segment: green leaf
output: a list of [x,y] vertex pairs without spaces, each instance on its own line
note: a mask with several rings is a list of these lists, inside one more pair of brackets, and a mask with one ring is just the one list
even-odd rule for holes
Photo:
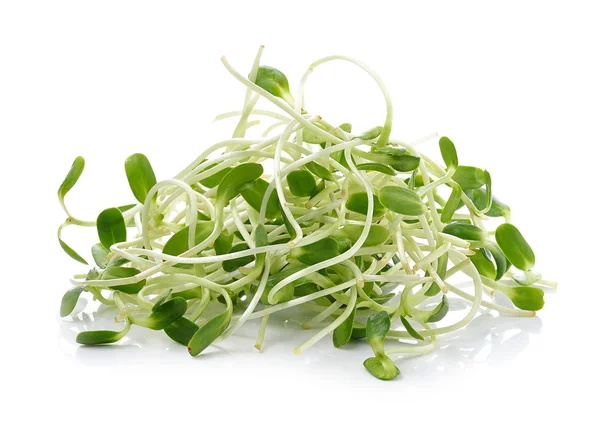
[[127,234],[126,232],[126,228],[122,213],[116,208],[110,208],[101,212],[98,217],[96,222],[98,234],[101,244],[108,249],[114,244],[126,241]]
[[183,299],[188,300],[202,297],[202,287],[196,287],[194,288],[188,289],[183,291],[172,293],[172,298],[178,297],[185,298]]
[[[481,188],[474,190],[466,190],[465,193],[472,201],[476,208],[481,211],[485,209],[487,205],[488,195],[486,189]],[[491,217],[505,217],[510,215],[510,207],[497,199],[496,197],[492,196],[492,204],[488,212],[484,214]]]
[[379,190],[379,199],[382,205],[396,213],[403,215],[414,216],[418,216],[424,214],[426,210],[426,207],[417,193],[412,190],[398,186],[386,186]]
[[76,183],[80,177],[84,169],[85,163],[84,157],[78,156],[74,161],[67,175],[58,190],[58,198],[62,201],[64,197],[72,188]]
[[80,332],[76,338],[76,342],[83,345],[99,345],[113,343],[118,341],[124,337],[128,332],[130,327],[130,323],[128,322],[125,328],[121,331],[117,331],[101,330]]
[[294,106],[294,100],[289,89],[289,83],[286,76],[280,70],[267,66],[260,66],[257,71],[255,82],[255,84],[259,86],[268,92],[277,97],[284,99],[289,105]]
[[164,332],[174,341],[182,345],[187,346],[189,342],[194,335],[199,329],[195,323],[184,317],[179,318],[164,328]]
[[168,325],[177,320],[184,315],[187,309],[187,305],[186,300],[180,297],[175,297],[154,309],[148,317],[139,319],[132,319],[133,323],[154,330],[162,330],[168,326]]
[[166,290],[157,298],[152,308],[152,312],[158,309],[169,297],[172,291],[172,288],[170,288]]
[[412,171],[418,168],[420,164],[420,158],[415,156],[407,155],[402,155],[404,156],[395,157],[393,161],[390,165],[397,171],[402,172],[407,172]]
[[530,286],[517,286],[513,287],[508,287],[500,288],[500,291],[504,293],[513,303],[519,309],[530,311],[537,311],[542,309],[544,305],[544,292],[541,288]]
[[339,348],[347,343],[351,338],[353,330],[353,325],[355,316],[356,308],[353,308],[349,316],[334,330],[333,335],[333,343],[336,348]]
[[381,380],[391,380],[398,376],[400,373],[399,369],[394,365],[390,358],[385,355],[378,357],[371,357],[367,359],[363,362],[364,367],[375,377]]
[[[366,192],[358,192],[351,195],[346,203],[346,208],[351,211],[364,215],[367,215],[368,209],[368,197]],[[373,209],[373,217],[382,217],[385,213],[385,209],[380,202],[377,196],[373,195],[374,206]]]
[[378,163],[363,163],[365,164],[360,164],[355,167],[359,170],[370,171],[374,171],[393,176],[396,174],[394,170],[389,166],[384,164]]
[[223,207],[227,205],[229,201],[239,194],[239,188],[245,184],[255,180],[261,176],[264,170],[261,164],[255,163],[244,163],[237,166],[227,173],[217,188],[216,197],[217,202]]
[[[200,184],[207,188],[211,188],[215,187],[220,184],[223,179],[233,168],[225,168],[210,176],[199,181]],[[217,165],[217,162],[207,167],[204,171],[207,171]]]
[[533,251],[518,229],[513,224],[505,223],[497,227],[495,234],[496,242],[509,261],[516,267],[524,271],[530,270],[535,264],[535,256]]
[[[135,276],[141,272],[137,269],[133,268],[121,267],[112,267],[105,270],[102,274],[101,278],[102,280],[117,279]],[[146,280],[142,280],[138,282],[130,284],[113,286],[109,287],[109,289],[119,291],[128,294],[137,294],[146,284]]]
[[336,179],[330,171],[325,167],[313,161],[305,164],[306,168],[312,173],[318,177],[324,180],[331,181],[336,181]]
[[415,339],[423,341],[424,340],[423,336],[418,333],[404,316],[400,316],[401,321],[403,325],[411,337],[415,338]]
[[458,158],[455,146],[453,142],[447,137],[441,137],[439,141],[439,145],[442,157],[446,166],[448,170],[456,169],[458,166]]
[[136,199],[143,204],[150,190],[157,182],[154,172],[150,163],[146,156],[140,153],[136,153],[128,157],[125,162],[125,171],[131,189]]
[[352,124],[348,123],[342,123],[344,124],[340,124],[339,127],[340,129],[347,133],[351,133],[352,129]]
[[304,246],[291,249],[289,257],[297,260],[302,263],[309,265],[314,265],[323,261],[336,257],[340,254],[339,249],[338,242],[334,239],[330,237],[326,237],[314,243]]
[[425,293],[426,296],[431,297],[436,296],[441,290],[438,284],[434,282],[433,282]]
[[366,325],[362,325],[362,324],[357,323],[353,326],[351,338],[354,339],[361,339],[366,338]]
[[231,306],[227,306],[229,307],[223,312],[215,316],[205,324],[197,330],[188,343],[188,352],[193,356],[198,355],[220,336],[230,324],[232,312]]
[[480,275],[493,279],[497,278],[496,277],[496,268],[492,260],[492,255],[488,250],[484,249],[478,249],[480,250],[475,250],[475,254],[469,257],[472,263],[473,263]]
[[495,244],[491,242],[487,242],[486,245],[487,250],[489,250],[495,262],[496,268],[496,273],[495,280],[499,280],[506,273],[510,266],[510,264],[501,249]]
[[67,291],[64,295],[61,302],[60,313],[60,317],[66,317],[72,313],[78,301],[80,294],[84,291],[85,287],[81,286],[75,286]]
[[[255,257],[252,255],[248,255],[250,256],[241,257],[223,261],[222,264],[223,269],[227,272],[232,272],[243,266],[248,264],[255,260]],[[235,245],[230,249],[228,253],[232,253],[246,250],[250,249],[246,243],[240,243]]]
[[427,323],[437,322],[443,319],[449,310],[449,303],[446,295],[442,295],[442,301],[432,310],[427,312],[429,316],[423,320]]
[[461,202],[462,191],[461,187],[457,184],[452,186],[452,191],[446,203],[443,208],[440,218],[442,223],[447,223],[451,221],[455,212],[458,208]]
[[[371,225],[366,239],[362,247],[369,247],[379,245],[385,243],[388,239],[390,234],[387,228],[383,226],[379,225]],[[360,225],[347,225],[339,231],[341,235],[347,236],[354,244],[358,239],[362,233],[364,227]]]
[[200,221],[210,221],[211,219],[210,217],[206,215],[199,211],[198,212],[197,219]]
[[[163,248],[163,253],[174,256],[178,256],[189,250],[188,243],[188,238],[190,230],[190,226],[187,226],[182,229],[173,235],[171,237],[165,244]],[[208,238],[214,229],[214,224],[211,220],[206,222],[198,222],[196,226],[194,240],[195,246]]]
[[287,180],[289,188],[291,192],[294,196],[301,197],[310,197],[312,193],[316,188],[316,183],[313,177],[309,171],[305,170],[297,170],[290,172],[287,176]]
[[486,190],[485,204],[485,208],[491,208],[492,203],[493,199],[492,192],[492,181],[490,173],[486,170],[485,169],[484,174],[486,182],[485,184]]
[[467,241],[471,241],[482,242],[486,240],[486,235],[483,230],[476,226],[467,223],[459,222],[454,222],[447,225],[443,228],[443,233],[449,234]]
[[96,243],[92,248],[92,255],[96,265],[102,269],[104,269],[108,263],[107,256],[110,251],[106,248],[100,243]]
[[[438,266],[436,272],[440,278],[440,279],[445,280],[446,278],[447,267],[448,261],[448,254],[446,253],[439,257],[438,259]],[[439,286],[434,282],[435,285],[438,286],[438,290],[439,290]],[[433,295],[437,295],[437,292],[436,294]]]
[[[260,212],[263,199],[269,184],[268,182],[259,178],[251,182],[243,185],[238,189],[245,201],[254,209],[259,212]],[[265,215],[267,219],[273,219],[280,215],[279,202],[276,191],[274,189],[271,193],[267,202],[266,213]]]
[[369,316],[366,327],[366,339],[371,345],[376,355],[383,354],[383,341],[390,329],[391,325],[389,314],[383,310]]
[[353,138],[356,139],[369,140],[377,138],[381,133],[383,129],[382,126],[376,126],[364,132],[360,135]]
[[451,178],[461,186],[463,190],[473,189],[477,189],[483,186],[486,181],[486,177],[484,171],[476,167],[468,166],[458,166],[455,172]]
[[59,233],[58,237],[59,243],[61,247],[67,254],[69,256],[75,260],[83,264],[88,265],[87,261],[76,252],[62,240]]
[[[302,128],[302,138],[303,142],[311,144],[323,144],[327,142],[327,138],[321,134],[316,133],[307,128]],[[311,123],[316,127],[317,127],[327,132],[329,132],[325,126],[318,122]]]
[[228,253],[232,246],[233,240],[233,234],[228,234],[222,231],[215,241],[214,246],[215,251],[217,255],[220,255]]
[[278,200],[278,205],[280,212],[281,218],[286,228],[286,230],[293,240],[296,236],[295,230],[290,221],[283,210],[281,203]]

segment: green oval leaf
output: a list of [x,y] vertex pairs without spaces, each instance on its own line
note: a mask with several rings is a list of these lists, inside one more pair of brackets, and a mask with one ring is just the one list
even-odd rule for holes
[[79,156],[75,158],[75,159],[67,175],[58,190],[58,195],[61,202],[64,197],[72,188],[76,183],[80,177],[84,169],[85,161],[83,157]]
[[446,223],[450,222],[452,219],[454,214],[458,208],[461,203],[462,189],[457,183],[452,187],[452,191],[447,201],[442,210],[441,217],[440,215],[441,222]]
[[66,317],[72,313],[78,301],[80,294],[84,291],[85,287],[81,286],[75,286],[67,291],[64,295],[61,302],[60,313],[60,317]]
[[126,241],[127,234],[126,232],[126,228],[122,213],[116,208],[110,208],[101,212],[98,217],[96,222],[98,234],[101,244],[108,249],[114,244]]
[[316,176],[324,180],[331,181],[337,181],[333,175],[327,168],[313,161],[306,163],[305,167],[312,173]]
[[[482,188],[474,190],[465,190],[465,194],[469,197],[477,209],[481,211],[485,209],[487,204],[488,196],[486,189]],[[492,204],[489,210],[484,214],[491,217],[505,217],[510,215],[510,207],[499,200],[496,197],[492,196]]]
[[186,300],[180,297],[175,297],[159,306],[155,309],[152,312],[148,317],[139,319],[133,319],[132,322],[140,326],[155,330],[161,330],[184,315],[187,309],[187,304]]
[[348,123],[342,123],[344,124],[340,124],[339,127],[340,129],[347,133],[351,133],[352,129],[352,124]]
[[453,142],[447,137],[441,137],[439,141],[439,145],[442,157],[449,171],[458,167],[458,158],[455,146]]
[[423,336],[418,333],[405,317],[401,316],[400,317],[401,321],[403,325],[411,337],[415,338],[415,339],[423,341],[424,340]]
[[405,188],[397,186],[384,186],[379,193],[379,199],[382,205],[391,210],[401,215],[418,216],[424,214],[426,210],[426,207],[419,196],[415,191]]
[[473,263],[480,275],[493,279],[497,278],[496,277],[496,268],[492,260],[492,256],[490,252],[485,249],[478,249],[480,250],[475,250],[475,254],[469,257],[472,263]]
[[519,309],[530,311],[537,311],[542,309],[544,305],[544,291],[540,288],[529,286],[517,286],[500,289],[513,303]]
[[302,263],[309,265],[314,265],[323,261],[336,257],[340,254],[339,249],[338,242],[329,236],[314,243],[305,246],[293,248],[290,252],[289,257],[297,260]]
[[108,263],[107,256],[110,251],[100,243],[96,243],[92,248],[91,252],[94,260],[96,264],[99,268],[104,269]]
[[443,232],[444,233],[469,241],[473,241],[482,242],[486,240],[486,235],[483,230],[476,226],[467,223],[459,222],[454,222],[449,224],[444,227]]
[[316,183],[313,177],[309,171],[305,170],[297,170],[290,172],[287,176],[288,187],[293,195],[299,197],[310,197],[316,188]]
[[[449,311],[449,303],[446,295],[442,295],[442,300],[434,309],[428,312],[428,316],[425,320],[426,323],[431,323],[441,321]],[[438,284],[433,283],[436,285]]]
[[[223,269],[227,272],[232,272],[243,266],[248,264],[255,260],[255,258],[252,254],[248,256],[222,261],[222,265]],[[240,243],[233,246],[229,251],[229,253],[232,253],[247,250],[250,248],[246,243]]]
[[355,167],[359,170],[370,171],[374,171],[382,173],[388,175],[393,176],[396,174],[394,170],[389,166],[384,164],[378,163],[363,163],[365,164],[360,164]]
[[169,297],[172,291],[172,287],[166,290],[157,298],[152,308],[152,311],[156,311]]
[[[368,209],[368,197],[366,192],[358,192],[351,195],[346,203],[346,208],[351,211],[364,215],[367,215]],[[386,210],[385,209],[380,202],[377,196],[373,195],[374,204],[373,211],[373,217],[380,217],[384,215]]]
[[232,312],[231,306],[227,308],[223,313],[218,314],[197,330],[188,343],[188,351],[190,355],[195,356],[199,354],[204,350],[222,334],[230,324]]
[[484,171],[479,168],[470,166],[458,166],[455,172],[451,178],[461,186],[463,190],[473,189],[477,189],[483,186],[486,181],[486,177]]
[[[171,237],[165,244],[163,248],[163,253],[174,256],[178,256],[189,250],[188,243],[188,238],[190,230],[190,226],[187,226],[182,229],[173,235]],[[214,229],[214,223],[211,221],[203,221],[197,223],[195,230],[195,236],[194,241],[195,245],[199,244],[207,238],[208,238]]]
[[[306,143],[313,144],[323,144],[328,141],[325,136],[316,133],[307,128],[302,128],[302,141]],[[328,132],[327,128],[319,122],[313,122],[312,124],[316,127]]]
[[378,352],[383,352],[383,341],[390,329],[391,325],[389,314],[383,310],[369,316],[366,327],[366,335],[367,341],[371,344],[377,356]]
[[268,92],[277,97],[284,99],[290,105],[294,106],[294,100],[289,90],[289,83],[287,78],[284,73],[272,67],[266,66],[260,66],[257,71],[255,80],[255,84],[259,86]]
[[[371,225],[366,239],[362,247],[367,247],[376,246],[385,243],[388,239],[390,234],[387,228],[383,226],[379,225]],[[350,239],[352,243],[356,242],[362,233],[364,227],[360,225],[347,225],[340,230],[340,234],[346,236]]]
[[233,234],[227,234],[226,232],[222,232],[215,241],[214,246],[215,251],[217,255],[226,254],[231,248],[233,241]]
[[514,225],[507,223],[499,225],[496,230],[495,237],[499,247],[510,262],[516,267],[521,270],[526,271],[530,270],[535,264],[535,256],[533,251],[518,229]]
[[336,348],[339,348],[349,342],[352,336],[354,319],[355,317],[356,308],[353,308],[349,316],[334,330],[333,335],[333,343]]
[[510,264],[504,254],[501,250],[497,245],[487,241],[486,246],[487,250],[489,250],[495,262],[496,268],[496,273],[495,280],[499,280],[506,273],[510,266]]
[[130,323],[128,322],[125,328],[121,331],[100,330],[80,332],[76,338],[76,342],[83,345],[99,345],[112,343],[116,342],[121,339],[126,335],[130,328]]
[[[259,212],[260,212],[263,199],[269,184],[268,182],[259,178],[251,182],[245,184],[238,189],[246,202],[254,209]],[[270,195],[269,199],[267,202],[266,213],[265,215],[267,219],[273,219],[280,215],[279,202],[276,191],[274,189]]]
[[225,176],[220,183],[217,189],[216,196],[217,202],[223,207],[227,205],[229,201],[239,194],[238,188],[245,184],[255,180],[261,176],[264,170],[261,164],[255,163],[244,163],[235,167],[229,172]]
[[76,252],[62,240],[59,233],[58,237],[59,243],[61,247],[66,254],[75,260],[83,264],[88,265],[87,261]]
[[182,345],[187,346],[189,342],[194,335],[199,329],[195,323],[184,317],[179,318],[164,328],[164,332],[174,341]]
[[377,138],[381,133],[383,129],[382,126],[376,126],[364,132],[360,135],[353,138],[354,139],[370,140],[373,139]]
[[[208,188],[213,188],[220,184],[223,179],[233,168],[225,168],[210,176],[199,181],[199,183]],[[204,171],[207,171],[218,164],[215,163],[207,167]]]
[[125,171],[131,189],[136,199],[143,204],[150,190],[157,182],[154,172],[150,163],[146,156],[140,153],[136,153],[128,157],[125,162]]
[[393,162],[389,164],[397,171],[402,172],[407,172],[412,171],[418,168],[420,164],[420,157],[413,156],[409,155],[402,155],[404,156],[394,157]]
[[400,371],[386,355],[379,357],[371,357],[367,359],[363,362],[364,367],[375,377],[381,380],[392,380],[400,374]]

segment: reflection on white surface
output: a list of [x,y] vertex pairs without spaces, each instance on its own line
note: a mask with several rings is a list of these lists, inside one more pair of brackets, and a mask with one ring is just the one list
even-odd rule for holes
[[[63,351],[74,358],[77,363],[92,367],[104,367],[122,365],[195,364],[200,370],[208,361],[212,365],[241,368],[262,365],[271,369],[288,367],[293,370],[305,370],[327,372],[332,375],[340,375],[357,372],[370,376],[362,368],[362,361],[373,353],[365,341],[351,342],[342,349],[337,349],[332,346],[330,338],[326,338],[299,357],[290,351],[317,331],[301,330],[298,320],[302,316],[297,312],[288,312],[284,315],[274,315],[268,329],[263,351],[259,352],[253,347],[258,326],[258,321],[247,323],[233,336],[215,344],[199,357],[191,358],[184,347],[171,341],[162,331],[151,331],[133,326],[126,338],[117,344],[97,347],[84,347],[76,344],[75,337],[81,330],[102,329],[118,330],[122,326],[114,322],[115,310],[101,306],[92,311],[82,312],[70,318],[60,321],[60,346]],[[424,380],[467,369],[475,365],[501,367],[509,363],[529,345],[531,336],[540,333],[542,326],[542,319],[499,316],[494,312],[482,311],[466,328],[439,337],[437,350],[424,356],[393,356],[401,372],[399,378]],[[459,318],[468,308],[464,301],[452,298],[450,318]]]

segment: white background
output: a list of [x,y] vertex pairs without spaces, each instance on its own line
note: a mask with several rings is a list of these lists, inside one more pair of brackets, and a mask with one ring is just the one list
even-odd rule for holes
[[[367,2],[265,2],[8,1],[0,3],[0,126],[2,198],[2,354],[2,419],[27,419],[31,415],[51,415],[66,419],[231,419],[346,418],[421,419],[523,419],[562,414],[589,420],[597,397],[598,359],[597,304],[598,300],[597,157],[600,85],[598,10],[584,2],[383,2],[371,0]],[[394,136],[408,141],[436,131],[455,140],[462,163],[488,168],[494,178],[495,193],[512,206],[514,220],[536,251],[538,269],[561,284],[536,319],[485,318],[444,343],[444,348],[426,357],[396,361],[403,375],[394,382],[375,381],[361,366],[369,347],[335,350],[328,339],[299,357],[290,352],[308,333],[291,329],[268,332],[264,352],[255,352],[253,332],[230,340],[196,360],[161,336],[132,329],[132,339],[121,347],[78,349],[71,325],[58,319],[58,306],[71,274],[81,268],[61,251],[54,236],[63,217],[55,194],[75,155],[86,157],[86,171],[67,199],[74,212],[90,220],[103,208],[132,201],[121,165],[129,153],[145,152],[160,178],[169,178],[221,135],[211,124],[215,114],[239,108],[245,91],[229,76],[218,60],[223,53],[245,74],[260,43],[267,45],[262,62],[284,70],[293,86],[311,61],[328,54],[348,54],[364,61],[379,72],[394,97]],[[383,122],[383,104],[373,82],[353,67],[332,64],[315,73],[307,89],[307,107],[335,124],[350,120],[358,130]],[[74,246],[85,242],[72,230],[64,235]]]

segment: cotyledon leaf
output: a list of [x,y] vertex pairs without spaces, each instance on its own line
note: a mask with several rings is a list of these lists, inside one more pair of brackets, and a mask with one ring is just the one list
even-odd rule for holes
[[353,326],[355,315],[356,308],[354,307],[351,312],[349,316],[335,329],[333,333],[333,343],[336,348],[339,348],[347,343],[351,338],[353,330]]
[[294,196],[301,197],[310,197],[316,188],[316,183],[313,177],[309,171],[305,170],[297,170],[290,172],[287,176],[287,180],[290,191]]
[[78,301],[80,294],[84,291],[85,287],[83,286],[75,286],[67,291],[64,295],[61,302],[60,313],[60,317],[65,317],[72,313]]
[[328,169],[321,165],[313,161],[306,163],[305,167],[312,173],[318,177],[328,181],[336,181],[336,180],[332,173]]
[[145,318],[138,318],[132,319],[132,322],[143,327],[155,330],[162,330],[170,324],[184,315],[187,309],[187,304],[186,300],[180,297],[175,297],[170,300],[165,302],[153,310],[149,316]]
[[179,318],[164,328],[164,331],[171,339],[180,344],[187,346],[189,342],[199,328],[195,323],[188,319],[184,317]]
[[116,342],[124,337],[128,332],[130,328],[131,324],[128,320],[126,325],[124,329],[120,331],[101,330],[89,331],[80,332],[76,338],[76,342],[83,345],[99,345],[108,344]]
[[190,355],[195,356],[199,354],[218,338],[226,329],[230,324],[232,313],[232,306],[230,301],[228,301],[226,310],[223,312],[215,316],[195,332],[188,344],[188,351]]
[[517,228],[513,224],[505,223],[497,227],[495,234],[496,242],[509,261],[516,267],[524,271],[530,270],[535,264],[535,254],[525,239]]
[[460,185],[463,190],[473,189],[477,189],[483,186],[486,181],[486,177],[484,171],[479,168],[470,166],[458,166],[455,172],[451,178]]
[[93,258],[97,266],[104,270],[108,262],[107,255],[111,252],[100,243],[96,243],[96,244],[92,246],[92,250],[91,250]]
[[415,191],[398,186],[386,186],[380,189],[378,197],[381,204],[392,211],[402,215],[417,216],[424,214],[426,210],[425,206],[419,195]]
[[255,80],[255,84],[259,86],[268,92],[277,97],[284,99],[289,105],[294,106],[294,99],[290,92],[288,79],[283,72],[275,68],[267,66],[260,66],[257,71]]
[[59,229],[58,233],[58,237],[59,243],[61,247],[66,254],[75,260],[81,263],[86,265],[88,264],[86,260],[82,257],[73,249],[62,240],[61,236],[62,226]]
[[[368,197],[366,192],[358,192],[351,195],[346,203],[346,208],[351,211],[364,215],[367,215],[368,207]],[[377,197],[373,195],[374,206],[373,207],[373,217],[379,217],[385,215],[385,209],[382,205],[380,201]]]
[[83,157],[79,156],[75,158],[75,159],[67,175],[58,190],[58,195],[61,203],[65,196],[72,188],[76,183],[80,177],[84,169],[85,165],[85,161]]
[[302,263],[309,265],[314,265],[323,261],[336,257],[340,254],[338,242],[334,239],[330,237],[326,237],[314,243],[305,246],[292,248],[289,255],[292,258],[297,260]]
[[423,341],[424,340],[423,336],[418,333],[410,323],[404,316],[400,316],[401,321],[403,325],[411,337],[415,338],[415,339]]
[[102,245],[108,249],[114,244],[126,241],[126,236],[127,236],[125,223],[121,211],[116,208],[108,208],[100,213],[97,219],[96,224],[99,238]]
[[261,176],[264,170],[261,164],[255,163],[243,163],[238,165],[225,175],[218,186],[216,194],[217,203],[224,208],[229,202],[232,199],[239,194],[239,188],[245,184],[255,180]]
[[[249,183],[247,183],[239,187],[239,191],[246,202],[254,209],[259,212],[260,212],[263,199],[269,184],[268,182],[260,178],[259,178]],[[270,195],[267,204],[265,215],[267,219],[273,219],[280,215],[279,202],[276,191],[274,189]]]
[[157,182],[155,174],[147,157],[139,152],[128,157],[124,163],[127,178],[131,189],[136,199],[143,204],[150,190]]
[[439,146],[443,160],[449,170],[455,170],[458,166],[458,158],[455,146],[453,142],[449,138],[444,136],[440,138],[439,142]]
[[373,163],[365,163],[357,165],[356,168],[359,170],[370,171],[374,171],[382,173],[388,175],[393,176],[396,174],[394,170],[389,166],[384,164],[372,162]]

